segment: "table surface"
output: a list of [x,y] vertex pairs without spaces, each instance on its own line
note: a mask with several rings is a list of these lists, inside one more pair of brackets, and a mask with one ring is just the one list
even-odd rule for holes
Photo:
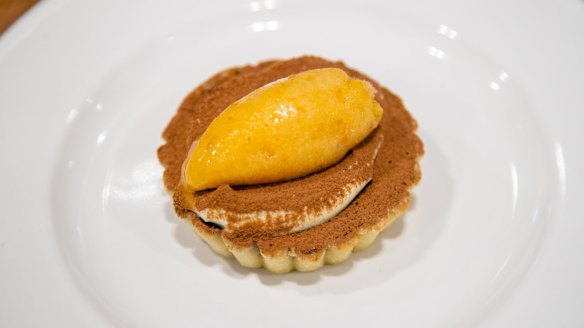
[[37,0],[0,0],[0,34],[4,32],[7,28],[23,14],[35,4],[39,1]]

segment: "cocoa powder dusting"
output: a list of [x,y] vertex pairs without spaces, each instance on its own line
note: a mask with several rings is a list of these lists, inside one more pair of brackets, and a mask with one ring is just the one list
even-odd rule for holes
[[[387,217],[389,212],[403,210],[409,203],[411,188],[418,183],[421,176],[418,161],[423,154],[423,145],[416,133],[417,125],[398,97],[372,79],[346,66],[341,62],[333,62],[317,57],[308,56],[281,61],[267,61],[254,66],[247,66],[225,70],[209,79],[188,95],[163,133],[166,144],[159,148],[158,157],[165,168],[163,180],[166,187],[174,195],[175,209],[178,215],[191,221],[198,228],[214,234],[221,234],[233,244],[246,248],[255,242],[264,255],[292,249],[299,254],[310,254],[332,245],[339,245],[351,239],[362,229],[374,226]],[[383,142],[373,166],[373,179],[348,207],[331,220],[301,232],[276,236],[271,233],[251,227],[230,233],[202,221],[182,204],[180,192],[176,188],[180,180],[182,164],[185,160],[190,146],[195,139],[199,138],[213,119],[232,103],[267,83],[307,70],[327,67],[341,68],[351,76],[369,81],[377,90],[376,99],[384,109],[384,114],[379,126],[362,144],[363,149],[377,135],[383,136]],[[285,183],[248,187],[232,187],[224,186],[211,191],[205,191],[197,193],[197,207],[208,207],[221,206],[236,211],[266,210],[274,206],[293,208],[305,203],[316,208],[323,205],[317,203],[320,198],[332,189],[334,179],[339,179],[339,172],[348,159],[358,153],[356,149],[342,161],[324,171]],[[350,175],[341,175],[344,182],[362,178],[365,172],[361,170],[346,170]],[[278,199],[278,206],[273,199]],[[274,191],[282,192],[276,195]]]

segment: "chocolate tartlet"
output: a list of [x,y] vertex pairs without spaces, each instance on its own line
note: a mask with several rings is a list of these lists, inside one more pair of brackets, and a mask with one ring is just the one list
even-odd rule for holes
[[[264,267],[273,272],[282,273],[294,270],[307,271],[314,270],[326,264],[338,263],[348,258],[352,251],[362,249],[371,244],[378,234],[409,208],[411,190],[420,180],[419,158],[423,155],[423,145],[416,133],[417,123],[407,111],[398,97],[372,79],[340,62],[333,62],[317,57],[301,57],[288,60],[266,61],[254,66],[246,66],[228,69],[213,76],[188,95],[163,133],[165,144],[158,149],[158,157],[164,168],[164,185],[173,196],[175,211],[180,217],[190,222],[196,231],[216,252],[225,256],[235,256],[241,265],[248,267]],[[347,185],[365,181],[364,186],[353,200],[330,220],[301,231],[269,228],[249,224],[233,231],[203,220],[194,212],[186,199],[185,190],[179,188],[182,168],[192,144],[202,135],[213,120],[232,103],[261,87],[290,75],[318,68],[340,68],[350,76],[370,82],[376,91],[375,99],[383,109],[383,116],[377,128],[338,163],[321,171],[290,181],[261,185],[235,187],[223,185],[215,189],[193,192],[199,207],[236,213],[256,213],[260,211],[296,210],[317,211],[330,206]]]

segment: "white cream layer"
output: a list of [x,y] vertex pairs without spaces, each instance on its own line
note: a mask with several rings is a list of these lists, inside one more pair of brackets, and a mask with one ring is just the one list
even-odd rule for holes
[[[371,180],[372,179],[348,184],[342,188],[341,192],[331,196],[334,200],[331,206],[325,207],[318,210],[310,210],[305,206],[302,212],[281,210],[275,211],[258,211],[243,213],[237,213],[221,209],[206,209],[200,210],[196,209],[195,211],[202,220],[220,225],[227,231],[237,230],[240,227],[251,224],[259,224],[267,226],[272,222],[276,222],[277,226],[281,228],[288,228],[290,232],[294,232],[301,231],[325,222],[338,214],[352,202],[352,201]],[[228,222],[228,218],[232,218],[232,222]]]

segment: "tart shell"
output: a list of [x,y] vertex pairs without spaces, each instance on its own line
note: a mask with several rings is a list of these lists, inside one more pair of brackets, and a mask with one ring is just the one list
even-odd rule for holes
[[[275,60],[262,62],[254,66],[246,66],[227,69],[217,74],[193,90],[185,99],[163,133],[166,143],[159,148],[158,157],[164,168],[163,180],[168,192],[173,196],[175,212],[180,217],[189,222],[200,237],[207,242],[214,251],[224,256],[235,257],[242,266],[254,268],[264,267],[274,273],[285,273],[293,270],[308,271],[346,260],[352,252],[368,247],[381,232],[408,209],[411,197],[411,189],[420,182],[421,174],[419,160],[424,152],[423,145],[417,133],[417,123],[405,108],[400,98],[372,79],[340,62],[334,62],[318,57],[307,56],[286,60]],[[326,67],[336,67],[344,70],[351,76],[369,81],[376,90],[376,99],[384,109],[383,117],[377,129],[373,133],[383,133],[383,143],[373,165],[373,179],[346,208],[330,220],[305,230],[284,235],[273,235],[264,231],[244,231],[230,232],[203,221],[185,205],[183,191],[179,186],[182,166],[192,142],[200,136],[215,117],[231,103],[260,87],[278,79],[307,70]],[[305,196],[322,187],[312,179],[306,179],[313,181],[297,191]],[[325,170],[317,174],[327,174]]]

